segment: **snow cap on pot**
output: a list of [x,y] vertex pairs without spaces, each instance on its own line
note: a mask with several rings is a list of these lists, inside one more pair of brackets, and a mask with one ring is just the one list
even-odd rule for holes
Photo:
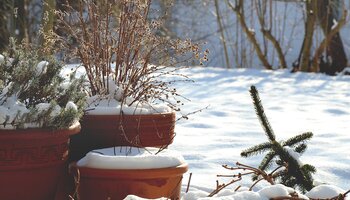
[[[170,97],[178,97],[177,91],[171,85],[173,81],[162,79],[167,76],[176,75],[179,68],[169,68],[163,66],[174,66],[182,61],[188,61],[192,58],[196,58],[201,62],[206,61],[208,52],[202,53],[199,45],[189,40],[172,39],[162,36],[161,31],[162,22],[160,18],[151,8],[151,0],[123,0],[119,1],[115,0],[110,1],[106,4],[88,0],[83,3],[79,4],[79,8],[67,5],[69,17],[62,13],[59,19],[62,29],[69,33],[72,43],[68,43],[74,50],[72,55],[77,55],[86,71],[90,86],[90,97],[88,101],[88,112],[95,113],[97,107],[105,107],[104,112],[111,114],[117,114],[121,111],[125,114],[141,114],[170,112],[177,109],[181,102]],[[155,106],[156,103],[165,103],[169,108]],[[78,11],[83,9],[86,13]]]
[[25,44],[15,45],[16,41],[11,38],[8,51],[0,55],[0,129],[46,128],[55,129],[64,129],[69,127],[73,124],[78,121],[82,113],[82,109],[85,95],[81,90],[83,79],[75,79],[73,76],[67,79],[60,74],[64,66],[56,60],[53,56],[40,55],[41,49],[29,44]]

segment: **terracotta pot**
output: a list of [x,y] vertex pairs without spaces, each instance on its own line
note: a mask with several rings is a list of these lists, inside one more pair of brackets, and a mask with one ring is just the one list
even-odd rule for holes
[[21,199],[32,200],[54,200],[59,182],[62,182],[61,178],[66,174],[68,153],[68,148],[69,136],[80,132],[80,124],[76,123],[68,129],[64,130],[31,129],[15,130],[0,130],[0,199],[9,200],[17,200]]
[[70,161],[76,161],[85,156],[85,154],[92,150],[106,148],[116,146],[152,147],[165,147],[172,143],[175,135],[174,131],[176,118],[175,113],[176,112],[161,114],[139,115],[85,115],[81,122],[82,128],[81,133],[72,137],[70,147]]
[[78,176],[79,184],[77,184],[80,200],[103,200],[107,199],[114,200],[122,200],[128,195],[132,194],[140,197],[153,199],[155,198],[166,197],[173,200],[181,199],[180,198],[182,179],[183,174],[188,170],[188,165],[184,164],[171,168],[149,169],[138,170],[112,169],[96,169],[84,167],[77,167],[76,163],[73,163],[71,167],[71,172]]

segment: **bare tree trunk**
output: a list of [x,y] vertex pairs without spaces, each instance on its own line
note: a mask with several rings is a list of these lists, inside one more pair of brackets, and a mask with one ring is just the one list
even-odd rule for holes
[[[347,59],[345,51],[341,37],[339,32],[340,30],[346,22],[347,11],[341,5],[343,4],[336,4],[337,1],[343,1],[341,0],[334,0],[332,1],[328,0],[318,1],[318,7],[319,11],[317,16],[321,27],[324,33],[325,37],[324,41],[321,44],[318,50],[315,55],[314,59],[322,59],[321,55],[325,48],[326,52],[325,61],[322,65],[319,66],[319,71],[331,75],[333,75],[339,72],[343,71],[347,64]],[[336,19],[335,9],[343,10],[343,15],[341,19]],[[336,25],[334,22],[339,20]],[[327,59],[331,57],[331,60]],[[333,3],[335,5],[330,5]]]
[[[344,1],[342,0],[324,0],[320,1],[314,0],[308,0],[306,3],[307,20],[305,26],[305,34],[303,43],[298,60],[294,67],[293,72],[298,70],[302,71],[321,72],[332,75],[342,71],[347,65],[347,60],[342,40],[339,32],[346,22],[347,11],[343,7],[337,7],[337,4],[331,5],[338,1]],[[325,37],[324,39],[316,50],[312,58],[312,62],[310,63],[311,56],[310,50],[312,43],[312,38],[316,19],[317,19],[324,33]],[[343,9],[343,15],[341,19],[337,19],[333,9]],[[326,49],[325,57],[322,55]]]
[[6,47],[8,45],[10,33],[8,28],[7,23],[9,17],[9,13],[11,6],[11,0],[3,0],[2,4],[1,2],[0,5],[0,52],[2,52]]
[[310,71],[310,61],[311,49],[316,18],[317,8],[317,0],[307,0],[306,3],[306,16],[307,16],[305,24],[305,33],[302,48],[301,50],[299,64],[298,69],[301,71],[306,72]]
[[270,70],[273,68],[272,67],[264,55],[259,43],[255,36],[255,33],[251,30],[248,27],[245,20],[244,7],[244,1],[242,0],[236,0],[235,6],[230,2],[227,0],[226,1],[227,3],[232,10],[234,12],[235,12],[243,30],[254,47],[259,59],[262,63],[265,68]]
[[28,0],[15,0],[15,8],[17,8],[16,28],[16,39],[17,37],[18,41],[22,41],[29,42],[28,25],[28,13],[27,8],[28,4]]
[[228,51],[227,47],[226,42],[224,31],[224,30],[221,17],[220,14],[220,12],[218,0],[216,0],[214,1],[215,5],[216,12],[217,22],[219,26],[219,30],[221,35],[221,40],[223,45],[225,57],[226,64],[226,68],[230,68],[230,65]]
[[[256,2],[258,6],[257,7],[257,12],[258,18],[261,28],[261,32],[262,32],[264,37],[270,41],[274,47],[277,53],[280,64],[280,68],[287,68],[287,66],[284,54],[280,45],[280,44],[277,39],[273,36],[271,32],[272,22],[272,9],[270,9],[270,27],[268,28],[267,29],[268,25],[266,22],[265,17],[265,13],[261,7],[262,6],[260,0],[254,1]],[[270,4],[272,3],[271,1]]]

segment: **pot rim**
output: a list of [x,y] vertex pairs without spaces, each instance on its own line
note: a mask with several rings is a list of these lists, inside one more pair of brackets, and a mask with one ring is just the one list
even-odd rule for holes
[[0,137],[4,137],[5,136],[8,138],[20,138],[26,139],[24,138],[33,139],[37,137],[42,137],[42,138],[46,137],[59,136],[59,135],[63,136],[67,135],[68,136],[76,134],[80,132],[81,128],[79,121],[78,121],[66,129],[58,129],[38,128],[18,129],[0,129]]
[[76,162],[70,163],[69,169],[70,173],[75,175],[80,174],[80,177],[94,178],[109,179],[147,179],[164,178],[180,176],[188,171],[188,164],[184,163],[174,167],[161,168],[145,169],[100,169],[85,167],[81,167],[77,166]]
[[[123,116],[128,116],[128,117],[132,116],[139,117],[156,116],[172,115],[176,115],[176,112],[174,111],[170,111],[172,112],[158,113],[141,114],[123,114]],[[118,117],[121,115],[119,114],[90,114],[86,112],[85,111],[83,118],[88,117]]]

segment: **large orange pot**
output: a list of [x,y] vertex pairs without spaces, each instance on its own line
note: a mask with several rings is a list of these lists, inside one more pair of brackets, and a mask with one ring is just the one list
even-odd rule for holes
[[108,199],[113,200],[122,200],[128,195],[132,194],[140,197],[153,199],[155,198],[166,197],[172,200],[176,200],[180,199],[182,179],[183,174],[188,170],[188,165],[184,164],[170,168],[148,169],[131,170],[125,169],[98,169],[83,167],[77,167],[76,163],[73,163],[71,167],[71,172],[75,174],[76,178],[79,182],[77,185],[77,190],[80,200],[104,200]]
[[0,199],[7,200],[17,200],[21,199],[32,200],[51,200],[55,199],[56,193],[60,183],[65,176],[67,167],[68,149],[69,136],[80,132],[80,124],[76,123],[68,129],[62,130],[31,129],[15,130],[0,130]]
[[150,147],[165,147],[172,143],[175,136],[174,130],[176,118],[175,112],[170,112],[172,113],[140,115],[85,115],[81,122],[82,128],[81,133],[72,137],[70,147],[70,160],[76,161],[85,156],[85,154],[92,150],[106,148],[116,146]]

